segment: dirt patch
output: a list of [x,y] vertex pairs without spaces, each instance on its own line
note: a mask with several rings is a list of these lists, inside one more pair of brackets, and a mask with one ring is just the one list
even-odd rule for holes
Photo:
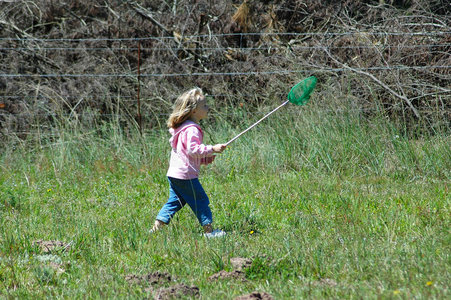
[[162,288],[157,290],[153,293],[154,299],[159,300],[173,299],[191,297],[200,297],[199,288],[195,286],[188,286],[182,283],[183,284],[179,284],[166,288]]
[[248,280],[246,280],[244,270],[252,265],[252,260],[248,258],[236,257],[230,259],[230,262],[234,270],[230,272],[223,270],[210,276],[208,279],[211,281],[216,280],[233,279],[237,279],[242,281],[244,282]]
[[314,281],[312,284],[315,286],[323,286],[334,287],[338,285],[338,284],[335,280],[327,278],[323,278],[317,281]]
[[129,274],[125,276],[125,280],[131,284],[148,284],[152,285],[163,284],[171,282],[172,280],[171,276],[167,273],[159,272],[153,272],[155,273],[151,273],[144,275]]
[[49,254],[53,252],[60,252],[65,251],[69,249],[72,243],[67,243],[60,241],[51,241],[53,240],[47,241],[41,240],[37,240],[32,243],[33,246],[35,246],[39,247],[40,251],[45,254]]
[[212,275],[207,279],[211,281],[216,280],[233,279],[237,279],[243,281],[243,282],[248,280],[245,279],[245,273],[241,271],[237,270],[236,270],[229,272],[223,270],[219,272]]
[[230,261],[234,270],[242,271],[246,268],[250,267],[252,263],[252,260],[248,258],[237,257],[231,258]]
[[237,300],[273,300],[274,298],[269,294],[265,292],[252,292],[251,294],[243,295],[236,298],[234,299]]
[[163,300],[170,299],[175,299],[189,297],[199,297],[200,295],[198,287],[194,286],[189,286],[182,283],[173,285],[169,287],[159,287],[162,285],[169,285],[173,280],[170,274],[162,272],[155,272],[144,275],[129,274],[125,276],[125,280],[130,284],[148,285],[144,290],[147,294],[148,293],[152,294],[153,299]]

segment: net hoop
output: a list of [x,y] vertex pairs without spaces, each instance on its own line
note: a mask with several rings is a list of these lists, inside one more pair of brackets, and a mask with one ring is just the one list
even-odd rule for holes
[[303,105],[307,103],[310,97],[310,95],[313,91],[315,87],[317,82],[317,78],[315,76],[311,76],[307,78],[299,82],[299,83],[292,87],[292,88],[288,94],[287,97],[289,101],[290,102],[296,105]]

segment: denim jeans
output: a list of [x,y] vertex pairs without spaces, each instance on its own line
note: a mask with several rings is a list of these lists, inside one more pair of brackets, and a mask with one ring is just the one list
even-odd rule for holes
[[198,179],[185,180],[168,177],[169,183],[169,197],[167,202],[161,209],[156,219],[168,224],[174,215],[187,203],[193,211],[202,226],[212,223],[212,214],[209,205],[209,199]]

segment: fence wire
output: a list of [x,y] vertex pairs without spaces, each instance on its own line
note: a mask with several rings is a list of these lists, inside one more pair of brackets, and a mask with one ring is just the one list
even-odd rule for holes
[[[316,36],[328,37],[360,35],[391,36],[437,36],[442,35],[447,36],[451,35],[451,31],[437,31],[431,32],[429,31],[406,32],[387,32],[381,31],[377,32],[367,31],[350,31],[346,32],[307,32],[301,33],[297,32],[277,33],[264,32],[246,33],[232,33],[210,34],[188,35],[181,35],[182,38],[187,39],[191,39],[221,37],[243,37],[266,36],[291,36],[295,37]],[[162,37],[116,38],[76,38],[72,39],[66,38],[49,38],[45,39],[39,38],[10,38],[8,37],[0,38],[0,41],[14,41],[25,42],[29,41],[40,42],[85,42],[108,41],[112,42],[115,41],[143,41],[154,40],[158,41],[167,40],[177,40],[181,37],[169,36],[161,36]]]
[[[259,71],[251,72],[203,72],[181,73],[155,73],[141,73],[140,77],[171,77],[200,76],[234,76],[267,75],[301,73],[312,74],[326,71],[327,72],[351,72],[353,71],[345,68],[323,68],[320,70],[316,69],[292,70]],[[133,73],[125,74],[126,73],[112,74],[86,74],[88,73],[80,74],[8,74],[2,73],[0,77],[21,78],[19,77],[33,78],[70,77],[74,78],[87,77],[131,77],[135,78],[137,75]],[[443,69],[450,69],[451,65],[441,65],[437,66],[393,66],[379,67],[357,68],[353,68],[353,70],[362,71],[369,71],[412,70]]]
[[[373,36],[389,37],[390,36],[415,37],[424,36],[426,41],[430,37],[444,37],[447,42],[443,43],[427,43],[401,45],[406,49],[421,49],[428,50],[438,48],[447,49],[451,47],[449,40],[451,31],[419,32],[319,32],[297,33],[244,33],[188,35],[179,37],[171,36],[132,38],[91,38],[69,39],[65,38],[55,39],[29,38],[0,38],[0,53],[30,51],[34,54],[50,51],[82,52],[89,51],[99,52],[112,51],[126,51],[130,52],[143,51],[178,51],[184,42],[194,42],[198,45],[207,45],[213,38],[262,36],[271,37],[285,36],[294,38],[315,36],[327,38],[345,36],[357,36],[367,38]],[[431,70],[447,70],[451,68],[450,62],[451,52],[445,52],[448,58],[444,64],[436,65],[411,66],[401,65],[388,65],[348,69],[350,68],[306,67],[299,69],[278,69],[263,71],[224,72],[181,72],[173,73],[151,72],[147,71],[139,74],[139,78],[162,78],[220,76],[225,77],[244,76],[302,74],[315,74],[327,72],[337,73],[346,72],[412,71]],[[132,113],[74,113],[59,113],[25,112],[6,113],[1,110],[5,108],[4,100],[22,101],[33,100],[45,100],[49,97],[37,96],[33,97],[20,95],[0,95],[0,130],[2,119],[5,120],[10,117],[17,118],[23,117],[70,118],[101,116],[107,118],[134,118]],[[46,74],[32,73],[0,73],[0,78],[11,79],[70,78],[131,78],[139,81],[136,70],[131,69],[127,72],[117,73],[50,73]],[[277,49],[283,51],[310,51],[314,50],[325,51],[344,49],[358,50],[377,49],[396,49],[400,46],[388,44],[369,44],[350,46],[337,46],[331,45],[305,46],[293,44]],[[108,42],[129,42],[138,43],[148,41],[165,42],[169,40],[177,42],[179,46],[157,47],[114,46],[96,47],[83,45],[83,43]],[[234,47],[208,46],[199,48],[202,51],[214,51],[219,52],[236,51],[250,53],[254,51],[273,51],[278,46],[242,47]],[[121,102],[136,102],[136,97],[129,95],[114,95],[112,99],[119,98]],[[448,110],[448,106],[435,109],[418,109],[424,113],[439,113]],[[168,113],[142,113],[143,118],[167,117]],[[437,91],[434,95],[450,95],[451,89],[449,85],[441,91]],[[376,108],[359,108],[351,111],[360,112],[377,111]],[[58,45],[53,47],[53,43],[79,43],[78,48],[71,45],[64,46]],[[213,94],[212,97],[234,97],[230,94]],[[32,134],[32,132],[17,130],[15,134]],[[182,49],[194,51],[198,48],[186,46]],[[221,116],[236,115],[222,112]],[[241,96],[253,96],[251,95],[241,94]],[[5,70],[6,63],[1,69]],[[76,95],[71,99],[78,99]],[[339,109],[333,111],[339,113]],[[94,97],[90,99],[98,99]],[[328,112],[327,108],[324,112]]]

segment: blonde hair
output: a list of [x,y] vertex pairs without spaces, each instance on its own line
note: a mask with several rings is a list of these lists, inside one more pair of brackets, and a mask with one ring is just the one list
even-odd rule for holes
[[173,111],[170,116],[167,122],[167,126],[170,128],[177,128],[190,117],[193,110],[196,109],[198,104],[203,97],[203,91],[199,88],[196,87],[184,93],[177,98],[174,104]]

